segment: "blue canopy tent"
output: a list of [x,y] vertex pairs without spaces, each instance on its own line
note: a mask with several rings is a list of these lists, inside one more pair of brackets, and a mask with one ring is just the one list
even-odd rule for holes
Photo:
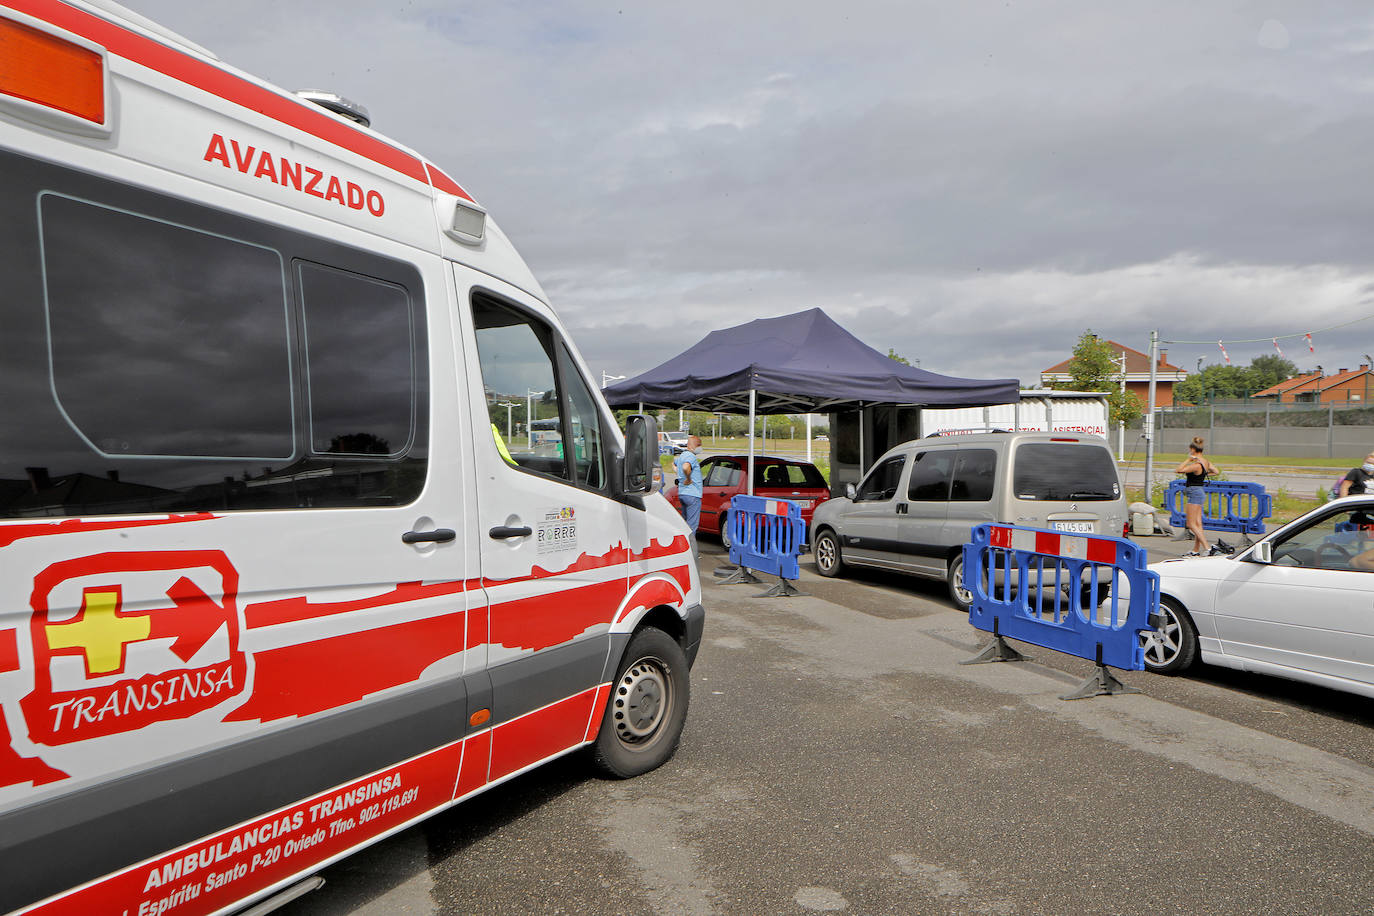
[[[749,415],[751,430],[756,414],[839,412],[880,405],[905,405],[939,407],[973,407],[1018,401],[1018,379],[972,379],[952,377],[900,364],[856,338],[817,307],[785,316],[755,320],[735,327],[713,331],[689,349],[642,374],[602,389],[613,408],[685,409]],[[749,479],[752,488],[753,441],[751,437]]]

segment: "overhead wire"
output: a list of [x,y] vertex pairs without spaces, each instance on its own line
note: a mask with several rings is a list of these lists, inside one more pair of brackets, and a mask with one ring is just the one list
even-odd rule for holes
[[[1308,338],[1312,335],[1324,333],[1342,328],[1374,318],[1374,313],[1331,326],[1300,332],[1249,339],[1223,338],[1229,343],[1265,343],[1280,340]],[[1182,345],[1202,345],[1211,346],[1216,344],[1217,340],[1160,340],[1159,343]]]

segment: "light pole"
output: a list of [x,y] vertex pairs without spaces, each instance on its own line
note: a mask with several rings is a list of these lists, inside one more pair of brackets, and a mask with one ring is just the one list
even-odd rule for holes
[[508,413],[508,424],[506,440],[508,443],[513,439],[512,409],[516,402],[504,401],[499,401],[495,406],[506,408]]
[[535,395],[542,396],[543,392],[527,388],[527,413],[526,420],[528,444],[529,449],[533,450],[533,431],[532,427],[533,419],[532,400]]
[[627,377],[623,375],[616,375],[610,374],[603,370],[602,373],[602,388],[604,389],[607,385],[609,381],[616,380],[622,380]]

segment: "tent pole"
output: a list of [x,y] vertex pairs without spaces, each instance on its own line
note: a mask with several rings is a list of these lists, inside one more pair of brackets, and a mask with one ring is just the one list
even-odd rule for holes
[[806,435],[807,439],[806,454],[806,459],[808,463],[812,463],[812,413],[806,413]]
[[749,408],[749,449],[747,469],[747,495],[754,496],[754,480],[755,442],[754,429],[756,410],[756,391],[751,387],[750,391]]
[[859,454],[859,476],[861,481],[864,474],[864,463],[865,413],[864,408],[860,407],[858,416]]

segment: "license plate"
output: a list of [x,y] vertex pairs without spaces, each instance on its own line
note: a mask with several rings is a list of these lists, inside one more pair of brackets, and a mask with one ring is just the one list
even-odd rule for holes
[[1094,533],[1094,526],[1092,522],[1086,521],[1055,521],[1051,523],[1054,530],[1067,532],[1089,534]]
[[799,500],[794,500],[800,508],[805,509],[813,508],[814,501],[809,499],[797,499]]

